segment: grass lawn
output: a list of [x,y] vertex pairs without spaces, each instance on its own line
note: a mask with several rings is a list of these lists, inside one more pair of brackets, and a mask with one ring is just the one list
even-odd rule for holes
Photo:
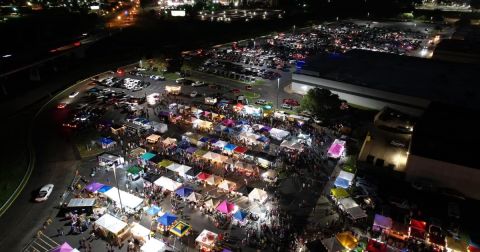
[[266,82],[267,81],[263,80],[259,79],[261,80],[254,80],[256,81],[252,84],[255,85],[262,85],[266,83]]
[[251,99],[257,99],[261,97],[262,96],[258,93],[251,92],[247,91],[244,91],[243,94],[246,98]]
[[175,80],[181,77],[175,73],[171,72],[165,72],[163,76],[167,79],[170,80]]
[[92,146],[92,141],[96,141],[100,138],[100,134],[94,129],[86,129],[85,131],[81,132],[80,131],[78,135],[76,135],[74,139],[77,149],[79,152],[82,158],[94,156],[99,154],[103,152],[103,150],[100,145],[94,144]]

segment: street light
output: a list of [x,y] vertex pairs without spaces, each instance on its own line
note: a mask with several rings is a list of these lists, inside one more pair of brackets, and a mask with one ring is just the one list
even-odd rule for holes
[[116,174],[116,166],[114,163],[113,170],[114,174],[114,178],[116,185],[119,198],[120,208],[120,210],[123,214],[123,206],[121,198],[120,189],[119,191],[119,186]]
[[280,78],[277,78],[277,111],[279,108],[279,90],[280,82]]

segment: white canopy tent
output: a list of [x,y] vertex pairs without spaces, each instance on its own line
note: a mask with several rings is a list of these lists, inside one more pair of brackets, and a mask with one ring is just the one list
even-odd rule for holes
[[295,150],[302,150],[303,147],[301,142],[297,139],[295,138],[290,138],[292,139],[285,140],[279,145],[282,147],[287,148]]
[[111,200],[115,202],[116,202],[117,206],[120,206],[120,198],[122,204],[124,208],[128,208],[132,210],[138,210],[141,206],[143,202],[143,199],[122,190],[118,190],[116,187],[112,187],[112,188],[104,193],[105,196]]
[[218,141],[213,144],[212,145],[212,146],[222,149],[228,144],[228,142],[220,140]]
[[138,239],[145,241],[149,239],[150,231],[149,229],[143,226],[137,222],[133,222],[131,225],[130,231],[132,235]]
[[223,179],[221,177],[214,175],[209,176],[206,180],[205,180],[207,184],[212,185],[217,185],[222,182]]
[[185,177],[186,173],[191,169],[192,169],[192,167],[185,165],[181,164],[183,165],[181,165],[174,171],[177,172],[180,176]]
[[96,225],[114,234],[118,234],[128,226],[128,224],[116,218],[109,214],[105,214],[97,220],[95,222]]
[[236,187],[236,183],[233,182],[228,180],[223,180],[218,186],[218,188],[222,189],[226,191],[231,191],[235,189]]
[[347,214],[351,216],[354,220],[365,218],[369,217],[368,216],[364,210],[359,206],[357,206],[346,210]]
[[342,170],[337,177],[339,178],[346,179],[344,180],[348,181],[349,185],[351,185],[354,178],[355,174],[348,172]]
[[290,133],[287,131],[276,128],[272,128],[269,133],[270,133],[270,136],[275,139],[280,141],[287,137]]
[[175,172],[176,172],[177,169],[181,167],[181,164],[176,163],[172,163],[172,164],[166,167],[167,169],[172,171]]
[[162,252],[166,250],[166,246],[163,242],[159,240],[154,238],[150,238],[150,239],[146,241],[140,249],[141,252]]
[[214,152],[210,152],[210,151],[203,155],[203,158],[211,160],[217,162],[223,162],[227,160],[228,158],[228,157]]
[[349,209],[354,207],[358,207],[358,205],[352,198],[348,197],[349,198],[344,198],[339,200],[338,202],[340,209],[344,210],[345,211]]
[[151,135],[146,138],[146,139],[148,143],[157,143],[161,138],[161,136],[154,134]]
[[235,164],[235,168],[245,170],[254,171],[254,166],[252,164],[241,161],[237,161]]
[[162,176],[154,182],[154,184],[163,188],[169,191],[174,191],[181,187],[183,185],[171,179],[164,176]]
[[257,201],[261,203],[265,202],[268,197],[268,195],[266,191],[256,188],[250,192],[248,196],[249,200],[253,201]]
[[200,234],[195,240],[198,243],[204,246],[211,248],[213,248],[217,240],[218,234],[212,232],[208,230],[204,229]]
[[202,199],[202,195],[198,193],[193,192],[193,193],[190,194],[187,198],[188,201],[193,202],[197,202],[201,200]]

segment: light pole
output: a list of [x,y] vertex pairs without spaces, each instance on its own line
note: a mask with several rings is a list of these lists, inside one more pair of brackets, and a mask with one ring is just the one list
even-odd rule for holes
[[279,108],[279,90],[280,82],[280,78],[277,78],[277,111]]
[[116,185],[119,198],[120,208],[121,213],[123,213],[123,206],[121,198],[120,189],[119,191],[119,186],[116,174],[116,166],[114,163],[113,170],[114,174],[114,178]]

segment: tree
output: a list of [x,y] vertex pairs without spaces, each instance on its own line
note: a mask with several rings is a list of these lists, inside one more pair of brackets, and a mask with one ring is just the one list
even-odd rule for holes
[[340,108],[342,104],[342,100],[339,99],[338,95],[334,94],[328,89],[314,88],[309,90],[303,98],[301,102],[301,108],[305,110],[309,110],[312,114],[322,119],[327,119],[330,117],[338,115],[340,112]]

